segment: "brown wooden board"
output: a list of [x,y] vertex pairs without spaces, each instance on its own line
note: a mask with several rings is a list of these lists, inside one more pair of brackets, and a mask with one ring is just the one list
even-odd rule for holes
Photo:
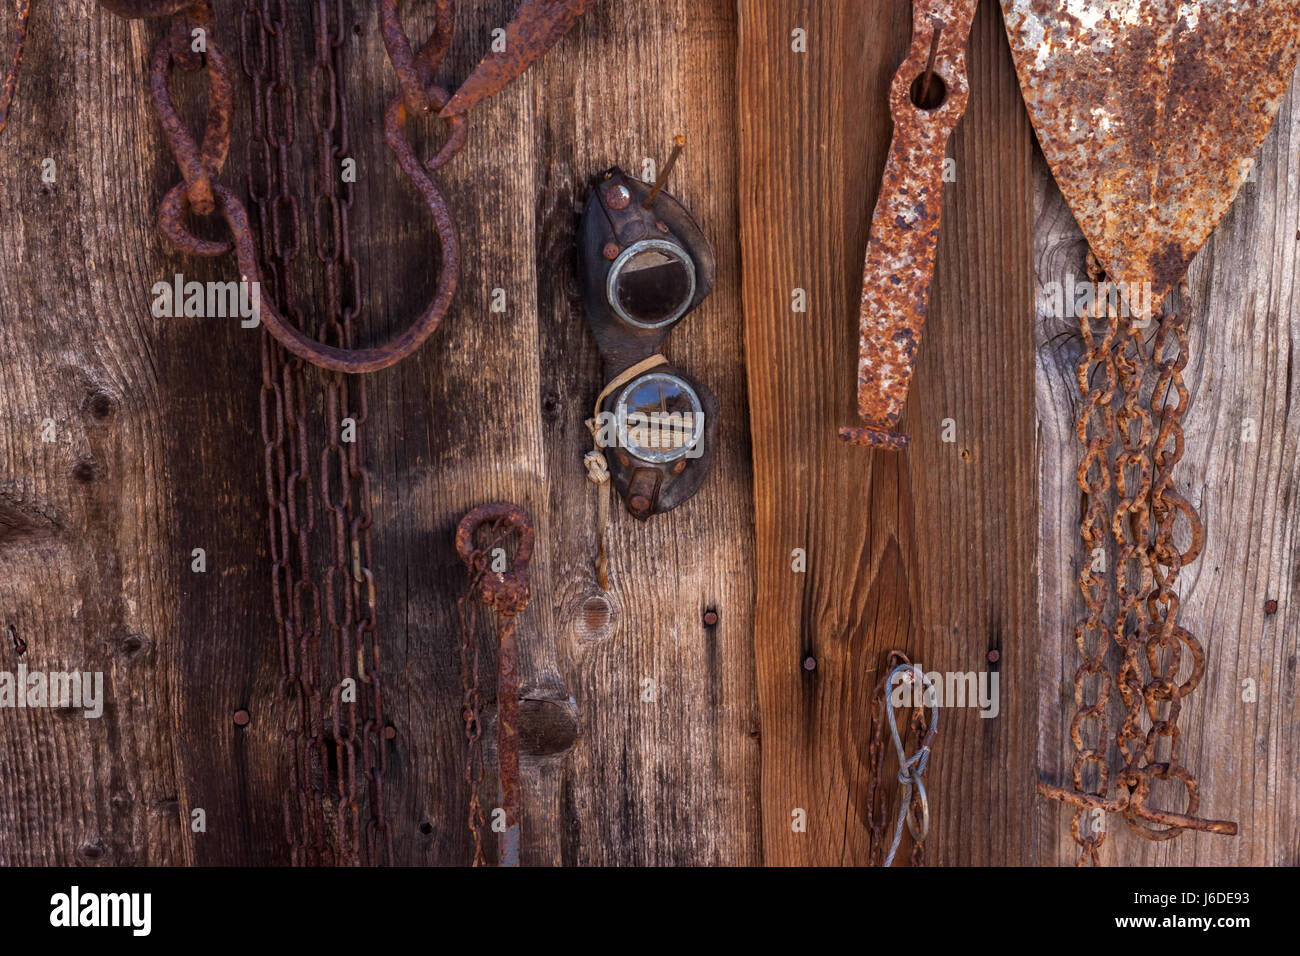
[[[527,506],[537,518],[540,546],[531,566],[534,601],[520,622],[524,716],[523,863],[758,863],[757,726],[752,647],[752,506],[740,320],[734,87],[735,13],[731,3],[670,0],[652,5],[598,4],[540,67],[474,114],[469,147],[439,176],[458,218],[465,256],[455,309],[417,358],[372,378],[365,450],[373,474],[385,701],[397,735],[389,745],[388,805],[399,863],[468,863],[456,600],[465,580],[451,541],[457,519],[474,504],[505,497]],[[38,711],[0,711],[0,859],[7,863],[283,863],[280,675],[270,605],[257,393],[259,332],[151,317],[149,287],[177,272],[201,280],[233,277],[232,262],[187,260],[167,248],[151,226],[159,198],[178,178],[148,104],[145,61],[161,26],[113,19],[88,0],[36,7],[19,101],[0,145],[0,262],[0,390],[0,614],[29,642],[28,664],[106,671],[110,708],[99,722]],[[662,162],[677,132],[690,144],[669,188],[692,208],[718,252],[718,283],[712,296],[667,342],[670,356],[717,392],[724,414],[714,472],[697,498],[645,526],[616,511],[611,530],[614,589],[606,596],[593,581],[595,499],[581,460],[590,440],[582,422],[603,382],[576,290],[572,239],[588,176],[617,163],[638,174],[647,158]],[[436,248],[428,222],[383,145],[381,113],[397,89],[377,34],[376,3],[349,4],[348,90],[358,181],[353,234],[365,286],[364,335],[376,343],[405,325],[433,290]],[[452,86],[467,74],[518,4],[460,2],[455,45],[441,77]],[[242,194],[245,124],[238,124],[224,180]],[[237,1],[220,0],[217,35],[237,54]],[[293,33],[305,99],[311,26],[303,10]],[[414,5],[403,17],[418,40],[432,31],[433,6]],[[302,121],[300,189],[313,189],[310,125]],[[176,84],[192,115],[201,115],[201,85]],[[39,160],[57,159],[58,185],[41,184]],[[192,548],[207,550],[207,573],[190,572]],[[431,154],[441,133],[431,124],[416,139]],[[207,833],[190,832],[192,809],[207,811]],[[41,443],[40,422],[55,419],[57,442]],[[491,312],[492,290],[505,290],[506,312]],[[240,707],[252,713],[246,730],[231,721]],[[490,808],[497,781],[489,772],[483,794]]]
[[[957,180],[945,188],[943,232],[929,318],[902,429],[912,436],[911,450],[898,454],[844,445],[836,428],[854,423],[857,311],[866,233],[890,135],[885,91],[910,37],[910,3],[744,1],[740,6],[741,209],[747,356],[754,448],[758,589],[755,641],[763,735],[763,836],[766,861],[781,864],[866,863],[870,838],[867,816],[867,703],[890,648],[901,648],[930,671],[982,671],[989,649],[1000,650],[1001,714],[985,720],[974,709],[942,710],[938,743],[927,775],[933,823],[927,858],[933,863],[988,864],[1033,861],[1037,837],[1033,790],[1034,544],[1030,236],[1030,138],[996,5],[982,3],[972,34],[969,59],[971,102],[952,144]],[[806,573],[791,571],[796,548],[807,552]],[[806,31],[807,53],[791,48],[794,30]],[[956,442],[942,442],[943,419],[953,419]],[[792,310],[796,288],[807,294],[807,312]],[[795,832],[797,810],[806,812],[806,832]]]

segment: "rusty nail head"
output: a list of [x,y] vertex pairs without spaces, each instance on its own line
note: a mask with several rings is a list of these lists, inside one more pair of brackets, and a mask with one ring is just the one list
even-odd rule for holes
[[663,233],[667,233],[670,231],[668,226],[665,222],[661,221],[656,221],[655,225],[658,230]]
[[626,209],[630,205],[631,199],[631,195],[629,190],[625,186],[618,184],[608,188],[605,195],[607,204],[611,209],[618,210]]
[[703,618],[703,622],[706,626],[711,627],[716,626],[719,618],[717,612],[713,608],[705,611]]
[[617,259],[620,253],[620,248],[615,242],[609,242],[604,245],[602,252],[603,256],[608,260],[612,261]]
[[650,504],[648,499],[643,495],[633,495],[629,502],[632,509],[638,512],[645,512],[649,510]]
[[810,672],[816,669],[817,662],[814,656],[808,654],[803,661],[803,669]]
[[1264,609],[1266,614],[1271,615],[1277,612],[1278,608],[1278,601],[1274,599],[1270,599],[1265,602]]
[[383,735],[386,740],[394,740],[397,734],[395,727],[389,723],[384,729]]
[[238,726],[243,727],[248,725],[251,719],[249,712],[245,709],[238,709],[233,716],[234,723]]
[[990,664],[997,663],[1000,659],[1000,651],[996,648],[988,651],[987,659]]

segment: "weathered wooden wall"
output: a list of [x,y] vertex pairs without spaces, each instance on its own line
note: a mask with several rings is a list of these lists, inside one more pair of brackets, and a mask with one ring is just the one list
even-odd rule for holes
[[[1019,97],[1000,18],[988,3],[979,12],[970,45],[971,103],[949,153],[956,159],[956,183],[945,188],[943,233],[930,315],[902,428],[913,440],[903,455],[845,445],[836,427],[855,423],[857,311],[867,230],[888,146],[887,85],[910,40],[910,3],[756,3],[741,4],[742,228],[750,396],[755,448],[758,590],[756,649],[763,728],[764,849],[769,862],[828,864],[868,862],[866,713],[888,650],[899,648],[931,671],[983,671],[990,649],[999,649],[1002,708],[997,719],[982,719],[974,709],[944,710],[928,780],[932,818],[928,861],[945,864],[1032,862],[1035,857],[1035,813],[1032,801],[1034,588],[1032,371],[1030,353],[1030,131]],[[807,549],[807,573],[791,573],[794,548]],[[792,312],[793,289],[807,290],[808,312]],[[792,51],[794,28],[807,30],[807,53]],[[954,419],[957,442],[941,441],[942,421]],[[807,811],[807,832],[791,827],[795,808]],[[811,654],[815,671],[800,665]]]
[[[1300,860],[1300,797],[1295,770],[1300,720],[1297,710],[1296,666],[1300,613],[1292,596],[1300,579],[1300,518],[1295,497],[1300,486],[1300,435],[1292,409],[1300,406],[1300,384],[1293,371],[1300,358],[1300,305],[1292,299],[1298,280],[1300,115],[1293,86],[1255,164],[1255,182],[1248,182],[1190,270],[1190,361],[1184,375],[1192,403],[1185,419],[1186,453],[1174,472],[1176,489],[1199,511],[1208,535],[1202,556],[1180,575],[1181,620],[1206,649],[1207,677],[1183,704],[1179,753],[1200,782],[1200,815],[1239,822],[1237,838],[1187,832],[1176,839],[1155,843],[1138,838],[1118,819],[1111,820],[1102,860],[1137,865],[1296,865]],[[1065,784],[1069,771],[1068,721],[1073,714],[1074,624],[1084,613],[1076,582],[1080,558],[1080,496],[1074,477],[1080,449],[1073,427],[1079,397],[1075,376],[1082,345],[1076,319],[1053,317],[1040,301],[1035,321],[1036,391],[1042,456],[1039,476],[1041,581],[1038,762],[1046,778]],[[1086,244],[1040,155],[1035,165],[1035,276],[1040,285],[1083,276]],[[1068,862],[1078,857],[1068,832],[1069,811],[1061,808],[1051,815],[1056,842],[1042,862]],[[1174,784],[1155,792],[1162,805],[1181,808],[1185,792]]]
[[[456,210],[466,257],[454,312],[417,357],[372,379],[366,446],[376,497],[376,555],[388,714],[396,728],[387,787],[399,863],[467,863],[456,597],[465,579],[451,539],[459,515],[485,500],[514,499],[535,513],[541,545],[531,565],[534,602],[520,624],[523,690],[537,716],[534,753],[524,753],[524,863],[755,863],[759,862],[757,708],[752,668],[752,513],[739,298],[733,4],[670,0],[652,5],[601,3],[530,76],[475,113],[470,145],[440,177]],[[9,863],[277,863],[287,859],[280,828],[279,675],[270,605],[258,421],[258,334],[229,323],[152,319],[149,287],[179,271],[198,281],[233,276],[231,261],[201,262],[173,255],[151,228],[158,201],[177,176],[148,105],[144,70],[158,24],[126,23],[81,0],[37,7],[17,108],[0,145],[0,312],[0,562],[0,616],[29,642],[28,667],[105,670],[110,708],[99,722],[42,711],[0,711],[0,860]],[[614,590],[602,593],[592,575],[594,498],[580,459],[590,440],[582,423],[601,384],[598,357],[577,296],[572,236],[589,176],[618,163],[639,174],[644,158],[663,159],[677,132],[690,143],[671,185],[715,242],[719,280],[711,298],[667,341],[668,354],[715,390],[724,414],[714,472],[697,498],[644,526],[616,510],[611,532]],[[432,229],[383,145],[380,118],[396,87],[380,44],[374,2],[351,3],[348,88],[359,177],[354,233],[366,287],[365,334],[378,342],[405,324],[432,292]],[[460,2],[454,53],[443,69],[449,86],[464,78],[517,4]],[[220,0],[218,36],[237,53],[237,1]],[[225,180],[242,192],[245,124],[238,124]],[[410,5],[408,28],[419,39],[432,29],[432,6]],[[195,806],[208,811],[208,833],[194,836],[182,821]],[[304,9],[294,39],[309,63],[310,22]],[[39,160],[56,159],[58,184],[41,184]],[[208,551],[207,574],[188,570],[193,547]],[[40,423],[55,420],[58,442],[41,443]],[[506,290],[507,312],[488,309],[495,288]],[[253,714],[247,730],[231,724],[237,708]],[[645,678],[657,682],[656,701],[642,701]],[[314,182],[303,159],[302,189]]]
[[[866,697],[888,648],[902,647],[934,670],[979,670],[1000,650],[1001,715],[945,711],[931,772],[934,864],[1069,863],[1068,812],[1033,796],[1034,777],[1059,775],[1066,754],[1077,506],[1072,394],[1078,332],[1034,311],[1034,288],[1080,263],[1083,244],[1033,145],[995,4],[982,2],[970,43],[971,106],[950,148],[958,179],[948,187],[933,307],[903,425],[914,445],[901,457],[840,445],[834,428],[852,422],[860,260],[890,133],[883,92],[909,40],[908,0],[666,0],[632,4],[606,0],[537,68],[475,114],[469,147],[439,176],[455,207],[466,255],[457,305],[418,357],[372,378],[365,454],[373,472],[386,702],[394,727],[387,792],[399,863],[468,862],[455,602],[464,578],[450,538],[459,515],[484,500],[513,498],[538,518],[532,606],[521,621],[523,693],[534,716],[524,766],[524,863],[862,863],[870,847],[864,816]],[[147,101],[145,63],[161,27],[109,18],[90,0],[36,5],[19,99],[0,145],[0,613],[28,643],[28,668],[103,670],[109,704],[102,720],[43,710],[0,710],[0,863],[282,863],[279,675],[268,588],[258,412],[258,334],[225,322],[153,319],[149,289],[160,278],[229,279],[234,264],[176,256],[151,227],[158,200],[177,178]],[[1296,863],[1295,701],[1298,441],[1290,413],[1300,316],[1293,307],[1300,123],[1289,98],[1251,184],[1193,269],[1193,406],[1180,485],[1205,516],[1210,545],[1184,587],[1184,614],[1207,644],[1212,675],[1183,720],[1185,753],[1201,777],[1205,810],[1242,821],[1239,839],[1192,835],[1154,846],[1120,833],[1106,848],[1119,863]],[[571,239],[590,174],[663,156],[677,132],[689,143],[670,188],[695,212],[719,255],[716,291],[669,339],[666,353],[717,392],[725,416],[714,472],[698,497],[644,526],[614,510],[612,593],[600,592],[591,572],[595,502],[580,462],[600,364],[577,297]],[[360,179],[353,231],[366,285],[365,335],[377,342],[402,326],[433,290],[433,239],[424,212],[394,170],[378,120],[396,85],[378,40],[374,0],[351,3],[348,89]],[[447,84],[463,78],[517,5],[514,0],[461,1]],[[235,50],[237,0],[217,0],[221,37]],[[225,180],[241,192],[244,125],[238,125]],[[411,3],[410,34],[427,36],[432,11]],[[305,63],[310,32],[304,11],[294,40]],[[206,835],[185,825],[194,807],[208,811]],[[189,571],[196,547],[208,551],[208,573]],[[791,312],[793,289],[807,291],[809,312]],[[942,419],[954,419],[957,442],[939,441]],[[793,29],[807,30],[807,53],[790,49]],[[807,573],[790,570],[794,548],[807,551]],[[495,288],[508,296],[504,315],[488,309]],[[55,160],[57,182],[41,182],[42,159]],[[807,832],[791,832],[794,809],[808,812]],[[1256,704],[1240,700],[1247,677],[1259,686]],[[1240,441],[1247,417],[1257,421],[1257,442]]]

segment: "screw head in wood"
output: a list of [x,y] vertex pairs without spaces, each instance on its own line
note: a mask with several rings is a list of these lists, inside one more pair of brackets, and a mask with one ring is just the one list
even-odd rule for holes
[[243,727],[248,725],[251,719],[250,713],[245,709],[238,709],[233,716],[233,720],[236,726]]
[[625,209],[630,205],[631,199],[630,191],[624,185],[618,184],[610,187],[606,190],[605,197],[607,205],[612,209],[617,210],[621,210]]
[[719,618],[717,612],[713,608],[705,611],[703,618],[703,622],[705,626],[712,627],[717,625]]
[[803,669],[806,671],[811,672],[815,670],[817,665],[817,662],[814,656],[809,655],[804,658],[802,663]]
[[1266,614],[1271,615],[1277,612],[1278,608],[1278,601],[1274,599],[1270,599],[1265,602],[1264,609]]

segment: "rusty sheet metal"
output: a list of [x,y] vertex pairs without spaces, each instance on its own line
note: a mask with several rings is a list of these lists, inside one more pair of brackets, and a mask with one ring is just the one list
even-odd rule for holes
[[466,113],[479,103],[497,93],[539,59],[565,35],[595,0],[525,0],[515,17],[506,27],[505,48],[502,52],[490,54],[484,58],[456,92],[441,114],[444,118]]
[[1157,310],[1233,201],[1272,122],[1295,70],[1300,26],[1299,0],[1000,0],[1023,95],[1047,161],[1089,244],[1136,314]]
[[941,218],[944,156],[947,142],[965,110],[969,92],[965,66],[965,51],[977,0],[916,0],[913,5],[913,29],[910,49],[890,84],[890,107],[894,132],[867,245],[860,313],[860,340],[858,374],[858,412],[865,425],[839,429],[841,439],[897,451],[908,445],[909,437],[895,431],[908,391],[927,310]]

